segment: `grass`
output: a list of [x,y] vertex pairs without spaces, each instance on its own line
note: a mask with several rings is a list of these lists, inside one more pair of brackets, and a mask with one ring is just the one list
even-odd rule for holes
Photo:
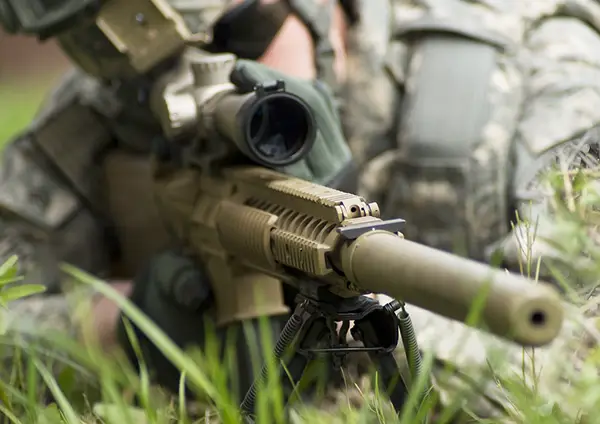
[[50,87],[52,78],[46,79],[27,84],[18,82],[14,83],[7,82],[0,84],[0,146],[1,146],[29,124],[45,96],[46,90]]
[[[407,408],[400,417],[394,417],[384,396],[379,392],[377,378],[348,381],[347,391],[339,390],[337,401],[320,408],[296,403],[288,416],[284,415],[280,386],[269,378],[259,393],[257,423],[422,423],[427,415],[433,423],[463,422],[543,424],[600,423],[600,379],[598,372],[600,357],[596,339],[587,341],[577,334],[551,352],[500,346],[482,336],[473,339],[473,334],[456,325],[444,335],[433,331],[435,340],[426,341],[422,346],[426,352],[424,371],[434,370],[435,391],[428,391],[423,403],[417,402],[427,382],[424,378],[416,381],[411,400],[415,408]],[[65,267],[65,271],[80,286],[92,288],[115,300],[127,315],[181,371],[180,395],[186,383],[194,391],[195,402],[170,394],[151,384],[150,372],[144,364],[136,372],[122,357],[103,354],[91,337],[80,343],[68,336],[46,332],[30,338],[7,330],[0,338],[0,353],[5,359],[0,381],[0,422],[41,424],[60,423],[160,424],[165,423],[241,423],[240,411],[224,383],[229,369],[210,353],[183,352],[130,302],[117,294],[110,286],[74,268]],[[557,225],[569,232],[571,243],[564,246],[567,256],[585,249],[593,260],[575,271],[596,276],[600,270],[600,251],[589,228],[595,225],[595,209],[600,202],[588,183],[590,175],[583,173],[578,179],[577,188],[563,179],[553,179],[556,194],[570,184],[567,206],[557,206]],[[5,141],[26,125],[33,115],[42,96],[38,87],[22,88],[0,87],[0,142]],[[576,316],[592,315],[597,306],[591,293],[596,289],[592,284],[574,286],[570,280],[561,279],[576,309]],[[37,291],[39,287],[10,288],[14,274],[14,262],[0,269],[0,300],[10,301]],[[495,395],[488,403],[505,414],[492,419],[482,419],[473,412],[483,392]],[[523,273],[536,277],[539,266],[528,258],[523,264]],[[435,344],[448,339],[457,348],[443,358],[442,352],[450,352]],[[473,351],[484,349],[484,359],[475,360]],[[554,270],[559,279],[565,268]]]

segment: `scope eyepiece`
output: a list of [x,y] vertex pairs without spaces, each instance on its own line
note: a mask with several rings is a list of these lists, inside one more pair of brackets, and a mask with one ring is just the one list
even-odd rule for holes
[[216,108],[216,122],[220,131],[224,132],[236,144],[237,148],[253,161],[260,165],[273,168],[292,164],[304,158],[314,145],[317,133],[316,121],[308,104],[300,97],[285,91],[285,86],[283,80],[274,82],[256,85],[253,92],[244,95],[234,94],[234,98],[226,96],[220,100]]

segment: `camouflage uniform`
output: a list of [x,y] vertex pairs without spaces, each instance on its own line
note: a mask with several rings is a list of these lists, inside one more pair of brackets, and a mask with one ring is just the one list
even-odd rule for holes
[[[488,259],[496,248],[501,248],[507,265],[518,270],[518,261],[527,259],[527,240],[533,230],[523,223],[511,233],[510,221],[515,218],[513,210],[517,209],[521,219],[539,223],[530,256],[534,264],[539,257],[558,254],[541,238],[557,236],[557,229],[552,223],[552,197],[541,183],[542,172],[555,165],[567,170],[598,167],[598,131],[589,131],[600,123],[600,6],[599,2],[560,0],[521,2],[438,0],[364,1],[364,19],[349,36],[350,78],[341,92],[344,124],[348,139],[361,168],[359,193],[379,203],[383,214],[407,219],[405,237],[439,248],[454,250],[480,260]],[[487,374],[488,380],[471,391],[477,394],[474,399],[459,391],[467,378],[443,380],[438,372],[436,383],[449,403],[448,386],[481,415],[496,415],[500,411],[492,405],[511,409],[510,400],[495,383],[496,378],[520,374],[522,350],[414,307],[410,309],[422,349],[434,352],[438,362],[451,362],[472,380]],[[544,368],[544,396],[550,403],[566,399],[567,381],[578,381],[576,371],[585,367],[580,355],[599,342],[592,325],[596,312],[570,314],[562,336],[548,348],[540,349],[534,368]],[[496,376],[490,376],[488,362],[498,350],[508,354],[501,357]],[[572,419],[578,411],[568,411]]]
[[[150,165],[147,159],[153,140],[161,135],[161,129],[146,108],[147,94],[143,89],[127,84],[104,84],[75,68],[59,84],[46,101],[32,124],[4,149],[0,171],[0,196],[2,256],[18,255],[20,267],[28,282],[47,285],[49,293],[59,293],[61,276],[56,264],[65,261],[102,278],[114,280],[130,280],[141,266],[153,253],[169,247],[169,240],[155,209],[151,192]],[[211,32],[211,26],[231,4],[231,0],[203,1],[168,0],[170,4],[179,12],[192,32],[201,37]],[[43,314],[44,298],[17,301],[12,307],[15,313]],[[332,54],[327,42],[323,42],[325,55],[317,59],[317,66],[325,73],[332,70]],[[290,4],[304,18],[310,20],[314,10],[300,2],[292,0]],[[317,26],[309,25],[316,38],[328,30],[327,22],[320,22]],[[68,38],[61,45],[67,53],[77,58],[77,52]],[[82,42],[92,45],[94,38]],[[56,323],[60,327],[69,325]]]
[[[348,81],[338,84],[333,75],[333,53],[327,37],[332,8],[315,6],[316,1],[290,1],[311,29],[317,46],[315,60],[321,78],[332,85],[339,98],[345,131],[361,168],[359,193],[379,203],[384,213],[408,219],[406,236],[443,249],[463,248],[474,258],[483,259],[489,246],[503,239],[510,230],[511,209],[530,199],[536,173],[557,158],[584,131],[600,122],[600,29],[600,4],[581,0],[551,0],[528,2],[437,0],[373,0],[345,3],[350,16],[359,16],[348,31]],[[150,124],[146,135],[139,132],[141,127],[104,87],[76,71],[55,92],[28,133],[18,139],[4,152],[0,196],[3,209],[8,214],[4,225],[5,253],[20,253],[23,265],[47,279],[58,257],[104,277],[129,278],[144,257],[167,242],[163,234],[156,234],[148,241],[147,228],[158,229],[155,213],[148,213],[148,200],[131,198],[131,188],[140,184],[120,177],[116,170],[135,167],[144,175],[147,141],[154,135]],[[210,25],[209,15],[199,12],[203,3],[170,0],[191,25]],[[71,137],[55,132],[64,110],[71,110],[80,126],[69,129]],[[43,300],[26,300],[14,305],[14,314],[36,308],[43,317]],[[95,134],[83,143],[80,134]],[[142,253],[131,246],[148,246]],[[135,189],[136,197],[150,191]],[[24,218],[15,223],[8,215]],[[211,10],[213,18],[221,9]],[[443,357],[445,349],[436,352]]]
[[[360,193],[379,203],[383,212],[391,216],[401,216],[407,220],[406,237],[440,248],[458,251],[476,259],[485,259],[492,247],[509,233],[514,207],[525,218],[531,215],[525,206],[540,199],[535,190],[535,176],[567,149],[579,157],[571,165],[595,159],[589,147],[575,145],[583,133],[600,122],[598,85],[600,30],[600,6],[596,2],[561,0],[538,2],[517,2],[441,0],[393,0],[391,6],[385,1],[364,2],[363,8],[381,9],[377,18],[373,11],[359,26],[365,28],[350,37],[350,72],[343,103],[343,118],[350,144],[362,167]],[[384,21],[388,9],[392,18],[387,26],[373,23]],[[533,206],[538,213],[544,206],[540,204]]]

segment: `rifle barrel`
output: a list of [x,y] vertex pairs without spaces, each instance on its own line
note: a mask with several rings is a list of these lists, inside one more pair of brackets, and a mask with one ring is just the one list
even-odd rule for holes
[[350,245],[342,262],[347,273],[359,287],[377,293],[382,293],[449,318],[465,322],[480,297],[482,307],[478,316],[490,332],[523,345],[536,346],[547,344],[556,337],[561,328],[563,317],[563,309],[559,293],[546,283],[535,283],[523,277],[473,261],[406,240],[393,233],[381,231],[371,231],[362,235]]

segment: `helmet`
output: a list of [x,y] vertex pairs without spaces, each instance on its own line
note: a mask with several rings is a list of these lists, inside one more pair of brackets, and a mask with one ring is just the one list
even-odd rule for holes
[[151,71],[175,56],[184,48],[191,35],[182,17],[164,0],[0,0],[0,24],[7,32],[36,35],[41,41],[51,37],[55,37],[64,51],[81,69],[90,75],[103,80],[135,78]]

